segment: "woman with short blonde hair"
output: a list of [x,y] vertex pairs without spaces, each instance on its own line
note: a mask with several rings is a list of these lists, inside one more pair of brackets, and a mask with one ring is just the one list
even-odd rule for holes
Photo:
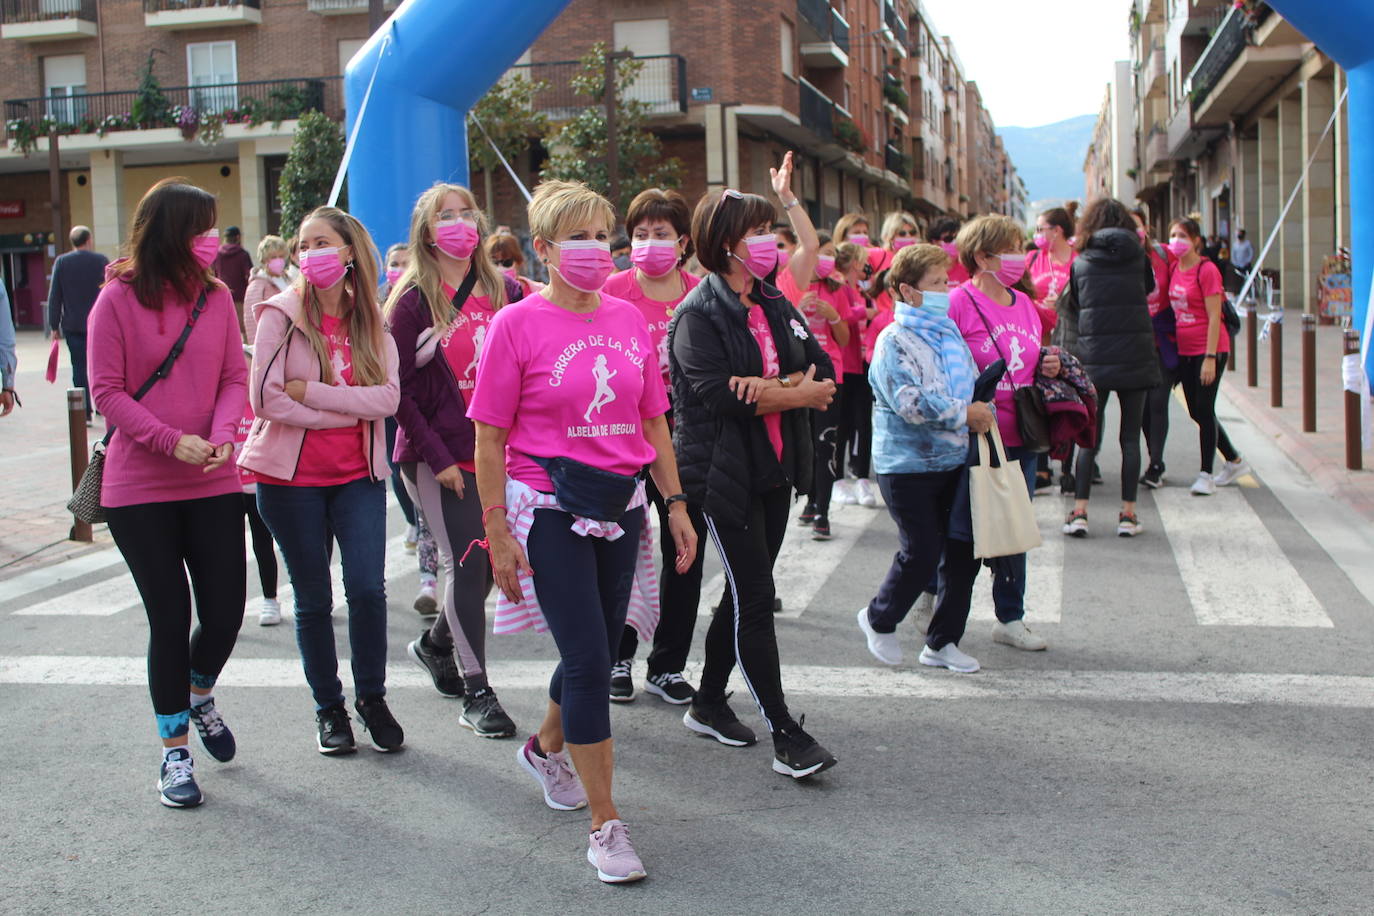
[[291,260],[289,245],[284,238],[274,235],[267,235],[262,238],[256,250],[256,264],[245,292],[243,309],[246,340],[251,343],[256,337],[256,308],[258,304],[290,287],[295,281],[298,274]]

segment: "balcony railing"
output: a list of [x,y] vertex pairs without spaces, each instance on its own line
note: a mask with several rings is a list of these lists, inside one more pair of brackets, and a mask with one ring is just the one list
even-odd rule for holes
[[1190,101],[1194,112],[1200,107],[1231,65],[1240,55],[1248,44],[1253,28],[1250,20],[1242,10],[1232,7],[1189,74],[1185,83],[1185,91],[1189,92]]
[[[625,93],[627,97],[643,104],[648,115],[668,115],[686,113],[688,109],[688,95],[685,58],[681,55],[652,55],[633,58],[643,65],[633,82]],[[583,65],[582,61],[569,60],[518,64],[508,69],[507,74],[523,76],[533,82],[546,84],[534,97],[534,108],[555,121],[570,120],[586,109],[600,103],[595,98],[578,93],[572,86]]]
[[847,54],[850,49],[850,27],[838,11],[832,9],[831,24],[831,40]]
[[31,23],[74,18],[96,22],[96,0],[4,0],[0,5],[0,22],[7,24]]
[[804,79],[799,79],[800,99],[799,112],[802,125],[826,141],[834,140],[834,121],[835,105],[830,99]]
[[207,117],[223,125],[275,123],[296,118],[307,111],[321,111],[338,120],[344,116],[340,76],[309,79],[256,81],[227,84],[162,88],[159,97],[150,99],[134,90],[9,100],[5,101],[6,135],[9,142],[23,146],[28,138],[42,137],[54,130],[60,135],[99,134],[121,131],[176,127],[190,138],[203,128]]
[[884,150],[884,162],[886,169],[909,181],[912,179],[912,159],[891,143],[887,143]]
[[[308,11],[325,15],[337,15],[367,13],[369,9],[368,0],[307,0],[307,7]],[[385,0],[384,9],[390,11],[395,9],[398,4],[399,0]]]
[[261,9],[261,0],[144,0],[144,13],[178,12],[188,10],[243,6],[255,9]]
[[909,31],[907,26],[891,1],[887,0],[884,4],[884,22],[896,37],[897,43],[905,49],[909,44]]
[[798,0],[797,7],[799,17],[819,35],[824,37],[830,34],[833,19],[832,11],[828,0]]

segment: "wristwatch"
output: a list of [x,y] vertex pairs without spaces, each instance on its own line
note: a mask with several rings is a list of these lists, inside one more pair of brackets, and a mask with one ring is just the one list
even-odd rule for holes
[[669,508],[676,502],[681,502],[685,504],[688,502],[688,496],[684,493],[680,493],[667,497],[665,500],[665,506]]
[[797,206],[800,202],[800,198],[796,198],[790,203],[784,203],[783,206],[784,211],[787,211]]
[[786,388],[791,387],[791,382],[789,377],[785,374],[780,374],[778,378],[781,387]]
[[1204,353],[1204,359],[1209,358],[1216,360],[1219,354],[1214,353]]

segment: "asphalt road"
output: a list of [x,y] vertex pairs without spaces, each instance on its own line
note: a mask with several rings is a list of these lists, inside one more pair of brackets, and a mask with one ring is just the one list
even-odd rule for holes
[[[1057,494],[1036,500],[1047,544],[1033,556],[1028,622],[1051,641],[1049,652],[1028,654],[992,644],[986,596],[962,645],[985,669],[965,676],[915,666],[920,637],[903,627],[908,664],[888,670],[870,659],[854,621],[892,556],[894,531],[884,512],[850,506],[836,513],[834,542],[790,541],[778,570],[786,611],[777,623],[790,703],[841,762],[823,776],[800,784],[771,772],[768,746],[731,750],[686,732],[677,709],[646,695],[612,711],[617,740],[617,798],[651,877],[635,887],[603,887],[585,861],[587,815],[549,811],[514,758],[517,742],[480,740],[457,726],[458,702],[438,697],[404,654],[421,625],[408,604],[416,583],[412,557],[391,556],[391,706],[408,733],[405,752],[326,759],[315,752],[313,712],[289,625],[263,630],[251,611],[216,696],[240,743],[231,764],[196,755],[206,805],[193,811],[165,810],[155,799],[158,752],[142,670],[146,628],[116,554],[0,582],[0,712],[11,739],[0,745],[0,910],[10,913],[317,912],[497,913],[1366,913],[1374,890],[1371,757],[1374,750],[1374,543],[1231,411],[1222,409],[1230,431],[1256,467],[1256,477],[1207,501],[1187,496],[1197,441],[1181,409],[1176,411],[1169,457],[1174,487],[1140,498],[1145,534],[1133,540],[1114,537],[1117,450],[1103,450],[1107,482],[1092,503],[1093,537],[1069,542],[1056,529],[1066,505]],[[490,641],[490,678],[524,733],[537,722],[555,653],[549,638],[528,633]],[[741,689],[734,706],[757,729],[762,723]]]

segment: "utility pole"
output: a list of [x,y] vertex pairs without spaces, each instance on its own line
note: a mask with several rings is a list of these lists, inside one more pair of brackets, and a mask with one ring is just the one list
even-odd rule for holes
[[633,57],[630,51],[616,51],[605,54],[604,96],[606,108],[607,144],[608,196],[614,208],[620,209],[619,191],[620,187],[619,168],[618,125],[617,68],[618,61]]

